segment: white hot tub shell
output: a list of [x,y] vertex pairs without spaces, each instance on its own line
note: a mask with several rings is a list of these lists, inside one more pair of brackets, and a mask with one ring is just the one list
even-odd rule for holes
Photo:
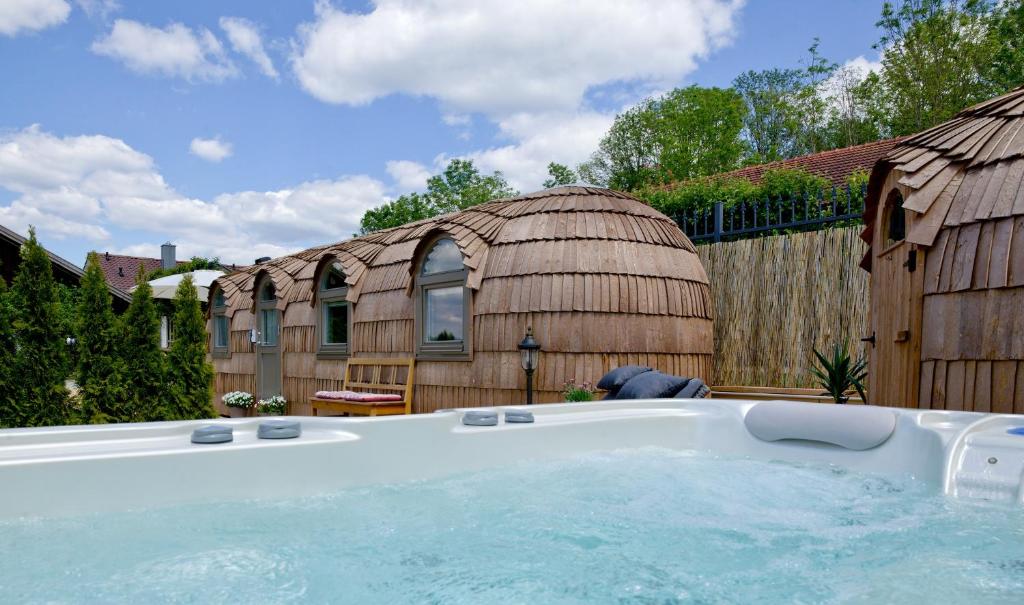
[[[1024,436],[1010,431],[1024,425],[1024,416],[876,408],[892,415],[891,434],[876,446],[853,450],[826,441],[845,442],[844,426],[859,424],[853,419],[864,407],[793,403],[780,407],[778,422],[758,439],[743,420],[759,402],[702,400],[639,400],[493,408],[502,419],[497,426],[464,426],[461,409],[426,415],[374,418],[292,418],[302,423],[302,435],[296,439],[257,440],[258,418],[217,420],[233,428],[233,442],[220,444],[192,444],[191,431],[215,421],[171,422],[0,430],[0,519],[119,511],[213,501],[311,496],[356,486],[434,478],[532,459],[543,460],[596,451],[653,446],[773,460],[826,463],[861,471],[909,474],[953,496],[1024,503]],[[536,418],[533,424],[504,423],[504,411],[530,409]],[[790,429],[794,412],[803,409],[817,416],[816,424]]]

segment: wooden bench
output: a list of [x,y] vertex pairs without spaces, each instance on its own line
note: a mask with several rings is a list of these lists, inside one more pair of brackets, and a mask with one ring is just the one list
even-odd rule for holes
[[410,358],[350,358],[346,365],[342,390],[358,392],[393,393],[402,395],[403,401],[383,402],[364,402],[330,399],[310,398],[314,416],[337,414],[372,416],[411,414],[415,359]]
[[[819,388],[754,387],[749,386],[713,386],[711,392],[711,396],[716,399],[761,400],[782,400],[824,403],[833,403],[832,397],[826,395],[822,395],[823,389]],[[863,402],[855,391],[847,392],[850,404],[862,404]]]

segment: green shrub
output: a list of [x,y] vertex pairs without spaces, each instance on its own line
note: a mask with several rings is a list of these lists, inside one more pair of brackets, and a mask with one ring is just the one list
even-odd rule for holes
[[10,411],[12,426],[48,426],[65,424],[70,420],[67,390],[64,383],[68,375],[68,358],[59,299],[49,256],[37,240],[34,228],[30,228],[28,241],[21,247],[21,260],[10,293],[14,309],[14,325],[17,350],[14,366],[14,375],[21,385],[18,399]]
[[681,213],[708,210],[717,202],[722,202],[726,208],[745,202],[766,200],[815,198],[831,188],[831,182],[826,178],[798,169],[771,169],[764,172],[759,185],[742,178],[708,178],[684,182],[672,189],[648,188],[638,191],[638,196],[658,211],[673,217]]
[[594,388],[589,382],[585,382],[579,385],[576,384],[574,379],[571,379],[565,383],[563,390],[563,396],[566,402],[583,402],[592,401],[595,395]]
[[85,273],[81,281],[81,299],[78,305],[76,323],[76,338],[78,357],[78,367],[77,376],[80,387],[82,409],[85,421],[95,423],[132,421],[125,407],[124,380],[121,361],[117,349],[116,319],[113,312],[111,295],[96,252],[92,252],[88,256]]
[[811,368],[811,372],[817,379],[819,384],[826,392],[822,394],[831,396],[836,403],[845,403],[848,399],[847,392],[854,388],[866,404],[868,400],[864,391],[863,382],[867,375],[867,360],[863,357],[854,360],[849,350],[848,343],[838,344],[832,346],[831,356],[827,358],[815,348],[813,351],[819,365]]
[[5,280],[0,276],[0,428],[16,426],[16,406],[20,396],[18,387],[20,384],[14,372],[16,343],[13,323],[14,319],[14,310],[11,304],[9,291]]
[[213,367],[207,360],[207,335],[204,316],[201,310],[196,288],[191,277],[185,277],[177,289],[174,300],[174,315],[175,337],[168,356],[168,389],[171,400],[168,406],[168,419],[190,419],[211,418],[216,415],[212,405],[212,395]]
[[173,416],[173,412],[168,409],[169,397],[165,386],[166,366],[165,355],[160,346],[160,319],[150,285],[146,282],[144,269],[140,266],[137,278],[138,284],[132,295],[131,303],[120,320],[120,355],[124,362],[125,396],[127,414],[132,421],[151,421],[164,420]]

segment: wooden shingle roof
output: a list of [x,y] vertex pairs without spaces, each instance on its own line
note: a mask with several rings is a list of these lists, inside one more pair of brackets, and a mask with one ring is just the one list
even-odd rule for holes
[[[462,250],[469,273],[466,286],[477,289],[484,279],[506,279],[513,276],[533,276],[548,289],[555,275],[561,285],[567,275],[604,277],[604,289],[609,291],[609,275],[667,279],[706,284],[708,280],[689,240],[670,219],[630,195],[605,189],[575,186],[554,188],[513,198],[491,201],[457,213],[431,218],[285,256],[218,278],[232,311],[253,306],[252,293],[257,277],[264,272],[273,279],[278,295],[278,306],[283,309],[292,302],[314,302],[313,280],[326,259],[338,259],[344,266],[350,301],[379,292],[411,288],[414,265],[420,246],[434,234],[447,234]],[[682,303],[665,296],[662,288],[661,299],[665,306],[681,307]],[[658,284],[651,284],[651,300],[658,300]],[[681,263],[678,253],[683,251],[693,261]],[[532,247],[527,254],[518,250],[526,243]],[[572,295],[566,301],[572,311]]]
[[[879,161],[872,172],[864,218],[866,226],[861,237],[871,245],[874,223],[880,203],[882,185],[890,171],[897,171],[900,184],[910,189],[903,207],[920,215],[907,235],[906,240],[919,245],[939,248],[941,234],[944,230],[980,224],[1024,215],[1024,85],[1008,93],[963,110],[951,120],[906,139]],[[995,252],[1008,259],[1016,256],[1011,249],[1018,238],[1013,235],[1013,221],[1005,222],[996,233],[990,234],[989,243],[996,240],[1000,246]],[[871,250],[862,265],[869,269]],[[978,237],[969,238],[977,247]],[[962,232],[968,234],[974,231],[973,227]]]

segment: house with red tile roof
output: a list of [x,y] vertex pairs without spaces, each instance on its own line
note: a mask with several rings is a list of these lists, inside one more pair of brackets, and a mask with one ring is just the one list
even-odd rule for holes
[[186,262],[176,260],[176,247],[169,242],[161,246],[162,258],[153,258],[112,254],[108,252],[98,253],[100,265],[109,285],[126,292],[136,284],[137,273],[141,264],[147,274],[160,269],[173,268]]
[[907,137],[899,137],[876,141],[854,146],[830,150],[783,160],[762,164],[748,166],[735,170],[714,175],[713,179],[743,178],[757,185],[767,171],[781,169],[800,169],[826,178],[836,187],[845,185],[849,176],[858,171],[870,172],[875,163]]

